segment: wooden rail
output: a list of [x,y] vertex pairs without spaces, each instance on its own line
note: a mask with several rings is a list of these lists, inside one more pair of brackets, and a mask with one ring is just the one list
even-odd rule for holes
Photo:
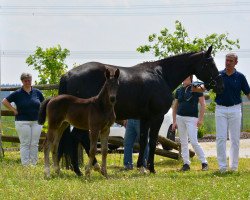
[[[33,85],[32,87],[42,90],[47,90],[58,89],[59,85],[57,84],[45,84],[41,85]],[[15,86],[17,87],[0,87],[0,91],[14,91],[20,88],[20,86]]]

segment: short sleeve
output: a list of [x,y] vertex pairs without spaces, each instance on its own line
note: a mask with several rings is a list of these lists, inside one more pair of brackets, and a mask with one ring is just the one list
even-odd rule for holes
[[241,89],[245,95],[246,95],[250,94],[250,88],[248,83],[244,75],[242,74],[241,80],[242,79]]
[[11,103],[16,101],[17,93],[16,91],[12,93],[8,96],[5,98],[7,99],[9,103]]

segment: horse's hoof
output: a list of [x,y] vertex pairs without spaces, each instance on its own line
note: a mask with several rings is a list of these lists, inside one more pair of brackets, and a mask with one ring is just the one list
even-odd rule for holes
[[148,169],[150,173],[156,174],[156,172],[154,168],[154,166],[148,164],[147,166],[147,170]]
[[58,176],[60,173],[60,169],[56,169],[55,172]]
[[90,176],[90,171],[91,171],[89,167],[87,165],[85,168],[85,176],[89,178]]
[[75,171],[76,175],[80,177],[81,176],[83,176],[83,173],[80,171]]
[[96,162],[94,166],[93,164],[93,167],[94,171],[101,172],[101,168],[99,164],[97,163]]
[[147,174],[147,171],[145,167],[142,166],[138,168],[139,172],[142,174]]
[[50,174],[49,174],[45,172],[44,175],[45,180],[46,179],[50,179]]
[[101,174],[106,178],[108,178],[107,171],[101,171]]

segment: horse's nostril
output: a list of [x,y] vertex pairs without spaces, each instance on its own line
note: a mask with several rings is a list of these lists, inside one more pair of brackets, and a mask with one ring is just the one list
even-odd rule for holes
[[110,99],[110,100],[112,103],[116,101],[116,97],[115,96],[111,96]]

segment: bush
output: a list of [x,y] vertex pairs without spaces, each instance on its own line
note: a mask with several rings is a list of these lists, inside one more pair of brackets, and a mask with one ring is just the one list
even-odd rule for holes
[[198,138],[202,138],[205,134],[206,133],[206,129],[204,125],[203,125],[199,127],[198,130]]

